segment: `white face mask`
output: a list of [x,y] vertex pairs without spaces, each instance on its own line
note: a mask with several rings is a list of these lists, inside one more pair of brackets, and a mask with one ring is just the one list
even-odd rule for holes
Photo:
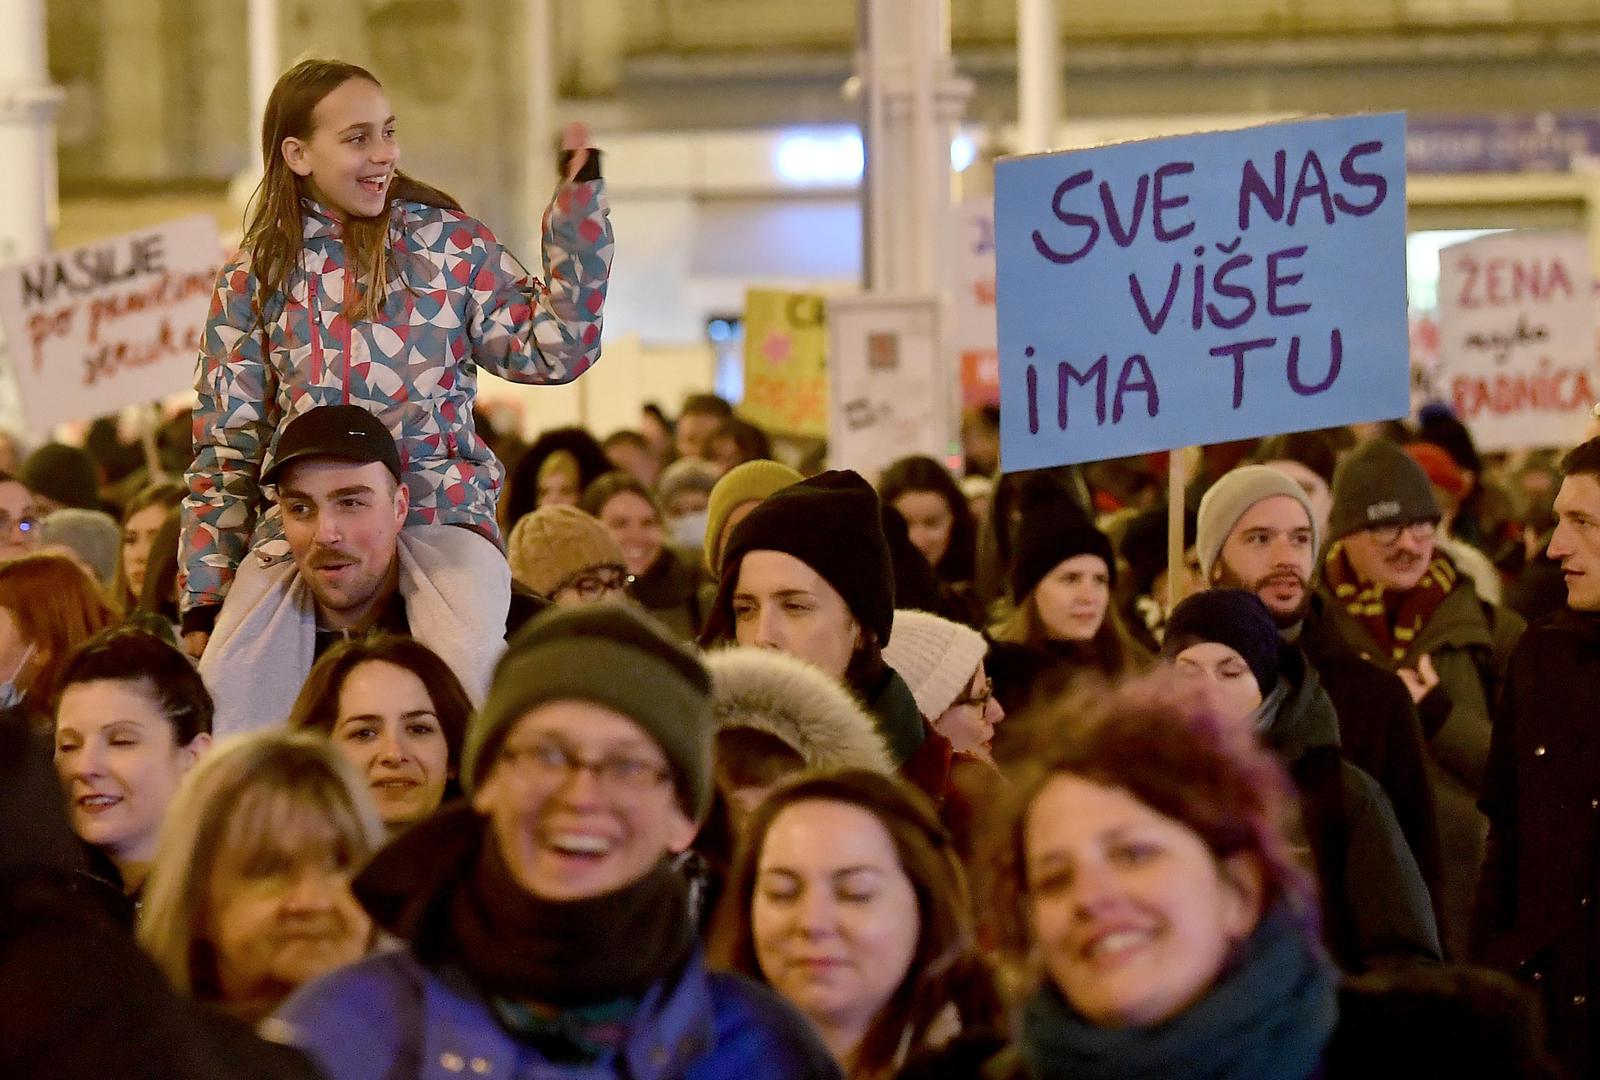
[[671,522],[670,531],[673,541],[680,546],[688,548],[701,548],[705,545],[708,522],[708,511],[700,510],[681,516]]
[[4,683],[0,685],[0,710],[13,708],[20,704],[25,696],[25,692],[17,687],[16,682],[17,677],[23,670],[29,660],[36,650],[36,644],[30,642],[23,655]]

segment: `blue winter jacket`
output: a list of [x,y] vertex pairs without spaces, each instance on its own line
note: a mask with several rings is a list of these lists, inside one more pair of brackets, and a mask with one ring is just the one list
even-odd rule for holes
[[377,954],[326,976],[296,993],[278,1012],[274,1034],[305,1049],[330,1080],[794,1080],[842,1080],[841,1072],[806,1021],[771,991],[739,975],[708,971],[698,951],[673,985],[658,984],[644,998],[621,1051],[598,1064],[581,1066],[552,1064],[498,1023],[490,1006],[458,968],[426,969],[408,949]]

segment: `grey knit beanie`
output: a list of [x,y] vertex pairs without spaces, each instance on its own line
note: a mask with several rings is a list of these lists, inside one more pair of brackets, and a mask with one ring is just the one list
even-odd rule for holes
[[1431,484],[1421,465],[1396,444],[1386,439],[1376,439],[1357,449],[1339,465],[1334,475],[1329,530],[1330,540],[1337,540],[1360,530],[1382,525],[1405,524],[1427,520],[1437,521],[1442,517]]
[[1295,499],[1305,510],[1312,529],[1313,550],[1320,551],[1321,539],[1317,532],[1317,518],[1303,489],[1288,475],[1266,465],[1246,465],[1231,470],[1214,483],[1200,501],[1196,530],[1196,548],[1203,575],[1209,581],[1224,544],[1238,522],[1251,507],[1269,497],[1286,496]]
[[75,553],[89,566],[101,585],[109,585],[115,573],[121,542],[121,527],[113,517],[100,511],[70,507],[52,512],[41,521],[40,532],[42,545],[63,545]]

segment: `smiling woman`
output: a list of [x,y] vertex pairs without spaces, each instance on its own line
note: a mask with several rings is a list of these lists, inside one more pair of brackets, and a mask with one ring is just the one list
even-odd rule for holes
[[986,1030],[997,1021],[997,998],[977,954],[966,878],[934,810],[919,794],[883,774],[851,768],[803,777],[779,787],[754,813],[713,932],[713,951],[722,964],[765,981],[806,1015],[851,1080],[891,1076],[910,1054],[937,1047],[964,1030]]
[[288,728],[319,731],[329,737],[335,750],[364,777],[386,827],[393,833],[432,814],[443,801],[460,793],[457,779],[464,735],[472,707],[465,690],[449,666],[428,647],[409,637],[382,635],[343,641],[319,658],[290,711]]
[[712,798],[709,677],[698,659],[639,614],[619,605],[600,604],[547,611],[519,630],[501,661],[489,697],[469,726],[460,774],[472,802],[445,809],[391,841],[356,882],[356,892],[379,925],[404,943],[326,977],[292,997],[279,1013],[285,1035],[308,1050],[330,1080],[421,1075],[441,1061],[446,1072],[545,1077],[647,1076],[688,1080],[785,1080],[836,1076],[815,1036],[783,1005],[736,976],[707,972],[690,917],[690,888],[672,857],[686,850]]
[[163,833],[139,921],[139,939],[178,990],[250,1022],[261,1020],[294,988],[363,955],[373,943],[372,923],[351,894],[350,881],[377,844],[381,832],[373,807],[350,769],[317,736],[274,732],[244,736],[228,742],[196,768],[173,803],[172,826]]
[[902,1073],[902,1080],[1079,1080],[1203,1080],[1343,1080],[1347,1077],[1429,1075],[1548,1076],[1530,1003],[1507,981],[1472,969],[1413,966],[1342,982],[1318,942],[1315,888],[1290,846],[1294,796],[1288,777],[1267,752],[1229,731],[1204,701],[1170,678],[1153,676],[1052,705],[1051,739],[1038,744],[1036,758],[1021,770],[989,842],[999,856],[991,901],[1006,956],[1034,977],[1012,1046],[958,1045]]
[[101,634],[75,652],[62,673],[54,729],[55,764],[67,796],[75,832],[110,863],[99,867],[132,898],[139,895],[156,849],[158,835],[181,779],[211,745],[212,700],[191,664],[175,649],[143,630],[123,629]]

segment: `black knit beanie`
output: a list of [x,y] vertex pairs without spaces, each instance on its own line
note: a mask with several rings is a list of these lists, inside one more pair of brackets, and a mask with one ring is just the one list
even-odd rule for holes
[[1216,642],[1230,647],[1244,659],[1255,677],[1264,698],[1277,687],[1283,642],[1279,631],[1268,609],[1255,593],[1237,589],[1213,589],[1192,595],[1181,602],[1168,618],[1162,648],[1162,656],[1171,661],[1189,647],[1202,642]]
[[[1130,572],[1132,593],[1138,596],[1147,595],[1157,578],[1168,569],[1168,507],[1163,504],[1139,514],[1128,523],[1120,543],[1120,553]],[[1197,529],[1197,514],[1193,508],[1185,508],[1183,530],[1185,551],[1195,545]]]
[[890,639],[895,603],[893,567],[876,492],[857,472],[846,470],[828,471],[778,491],[761,502],[733,529],[722,558],[722,582],[715,609],[721,614],[730,609],[742,558],[753,550],[771,550],[789,554],[812,568],[842,596],[855,619],[884,645]]
[[1097,555],[1106,562],[1112,587],[1116,585],[1117,565],[1111,542],[1104,533],[1083,521],[1082,516],[1074,511],[1065,513],[1053,509],[1039,508],[1025,514],[1017,533],[1017,546],[1011,574],[1012,600],[1018,604],[1056,567],[1065,560],[1081,555]]

